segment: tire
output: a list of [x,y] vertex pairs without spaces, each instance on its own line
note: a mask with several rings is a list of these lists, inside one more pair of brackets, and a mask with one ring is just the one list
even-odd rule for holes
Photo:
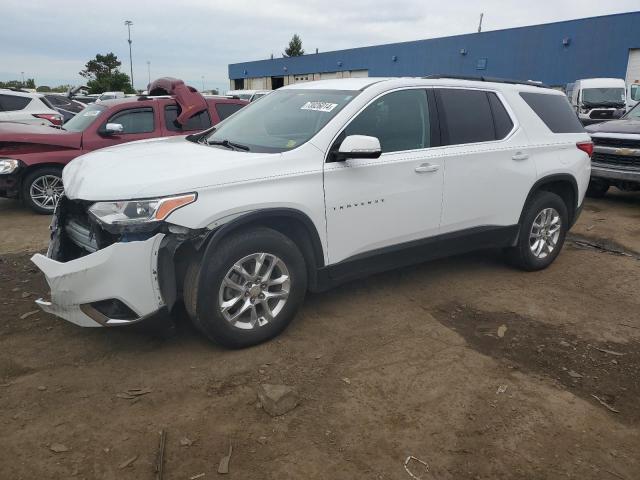
[[607,182],[590,180],[586,194],[589,198],[603,198],[606,194],[610,186]]
[[57,167],[41,167],[33,170],[27,173],[22,182],[22,198],[25,204],[35,212],[41,214],[53,214],[59,196],[63,193],[62,178],[62,169]]
[[[528,271],[534,271],[546,268],[555,260],[563,246],[569,224],[567,207],[561,197],[552,192],[540,191],[527,204],[523,212],[518,238],[517,245],[508,249],[508,254],[512,263],[519,268]],[[542,237],[533,237],[541,230]],[[536,225],[544,224],[542,228],[533,225],[535,220]]]
[[[294,317],[305,296],[307,285],[307,272],[303,255],[293,241],[277,231],[262,226],[234,233],[220,242],[211,258],[205,257],[197,273],[194,266],[188,270],[185,280],[185,304],[195,326],[212,341],[229,348],[241,348],[259,344],[276,336],[286,328]],[[254,274],[258,261],[263,262],[257,278]],[[269,282],[280,282],[269,285],[265,279],[270,270]],[[240,274],[238,266],[242,266],[244,274]]]

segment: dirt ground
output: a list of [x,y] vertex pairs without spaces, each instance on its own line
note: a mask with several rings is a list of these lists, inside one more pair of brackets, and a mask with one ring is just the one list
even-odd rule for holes
[[[42,277],[28,260],[30,252],[46,246],[48,219],[30,214],[8,201],[0,205],[0,479],[152,479],[160,429],[167,432],[164,479],[215,478],[219,462],[232,444],[229,479],[410,479],[404,462],[411,455],[407,468],[419,479],[639,479],[640,469],[640,194],[613,193],[603,200],[590,200],[558,260],[546,272],[524,273],[506,266],[498,252],[480,252],[382,274],[309,297],[296,320],[281,337],[264,345],[240,351],[223,350],[207,342],[182,320],[175,336],[161,339],[146,332],[117,329],[82,329],[37,311],[32,300],[48,293]],[[299,406],[284,416],[272,418],[257,405],[255,390],[260,383],[282,383],[295,387],[302,397]],[[139,396],[125,394],[128,389],[151,390]],[[627,254],[607,252],[611,246]]]

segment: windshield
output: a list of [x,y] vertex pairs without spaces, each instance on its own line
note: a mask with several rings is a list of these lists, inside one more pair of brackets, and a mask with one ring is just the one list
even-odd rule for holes
[[204,137],[203,142],[211,144],[224,141],[241,145],[253,152],[281,152],[293,149],[305,143],[319,131],[347,104],[356,96],[358,92],[331,90],[308,90],[282,90],[267,95],[258,102],[252,103],[221,123],[208,136]]
[[65,123],[63,129],[72,132],[82,132],[94,122],[107,107],[103,105],[95,104],[95,103],[89,105]]
[[610,105],[622,105],[625,101],[625,88],[588,88],[582,90],[582,99],[584,104]]

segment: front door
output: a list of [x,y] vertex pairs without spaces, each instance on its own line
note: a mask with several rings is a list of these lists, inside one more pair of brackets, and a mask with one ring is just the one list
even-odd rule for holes
[[383,154],[377,159],[349,159],[343,162],[325,163],[325,203],[328,241],[329,263],[334,264],[345,260],[384,252],[386,248],[432,236],[438,234],[441,212],[444,166],[430,148],[434,144],[432,126],[435,120],[426,89],[407,89],[388,93],[375,99],[346,126],[338,141],[349,135],[365,135],[377,137],[380,141]]
[[[154,111],[152,107],[143,107],[121,110],[113,114],[105,121],[100,124],[97,131],[97,135],[83,135],[83,149],[90,151],[122,143],[151,138],[160,135],[160,131]],[[124,130],[120,133],[110,133],[106,132],[106,123],[113,123],[122,125]]]

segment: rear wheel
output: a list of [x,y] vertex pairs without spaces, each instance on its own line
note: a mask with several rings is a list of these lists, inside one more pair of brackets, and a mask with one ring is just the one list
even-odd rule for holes
[[595,198],[603,198],[606,194],[610,186],[608,183],[598,180],[591,180],[588,187],[586,194],[588,197]]
[[562,198],[553,192],[540,191],[531,199],[525,208],[520,226],[520,230],[517,245],[509,249],[509,255],[513,263],[520,268],[530,271],[540,270],[546,268],[555,260],[563,246],[569,223],[568,218],[568,210]]
[[200,265],[199,272],[191,271],[185,284],[185,303],[196,327],[212,340],[226,347],[239,348],[257,344],[274,337],[284,330],[294,317],[306,294],[307,274],[304,259],[295,243],[283,234],[268,228],[260,227],[241,232],[224,239],[216,249],[214,257]]
[[29,172],[24,178],[22,185],[22,197],[26,205],[38,214],[52,214],[60,197],[64,192],[62,180],[62,169],[55,167],[42,167]]

